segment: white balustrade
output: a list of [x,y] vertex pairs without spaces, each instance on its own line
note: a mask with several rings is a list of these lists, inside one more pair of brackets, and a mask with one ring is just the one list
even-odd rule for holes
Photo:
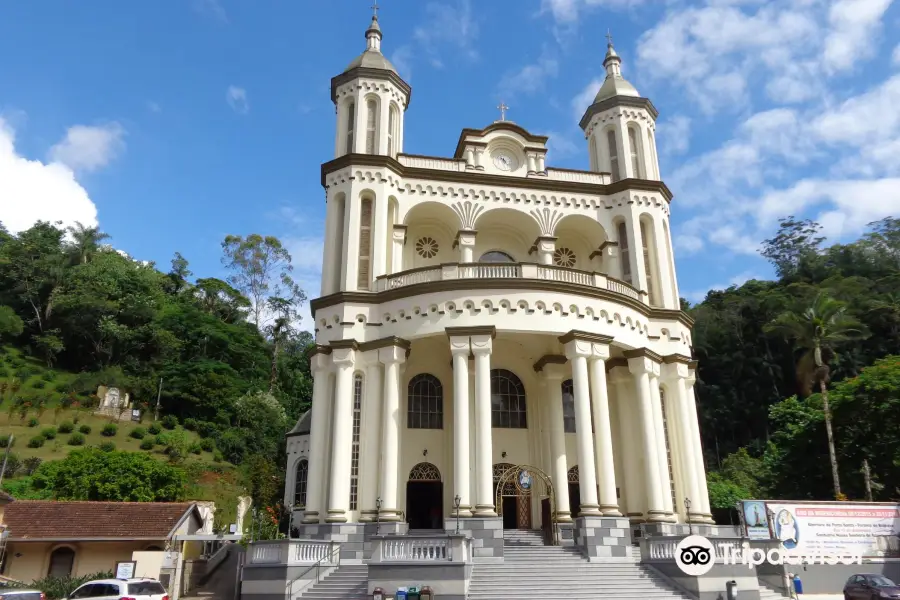
[[292,541],[294,561],[299,564],[313,564],[321,562],[324,564],[330,564],[336,557],[336,547],[335,543],[330,541],[308,540]]
[[402,165],[413,168],[417,168],[437,170],[461,172],[465,171],[466,164],[464,160],[449,159],[445,158],[420,156],[399,154],[397,159]]
[[474,279],[495,278],[520,278],[520,267],[518,264],[506,263],[475,263],[473,264],[460,265],[458,278]]
[[274,564],[304,566],[319,563],[324,566],[332,565],[337,561],[338,555],[339,543],[327,540],[270,540],[250,543],[250,564],[257,565],[270,565]]
[[548,168],[546,172],[547,179],[557,181],[563,181],[601,185],[610,184],[610,176],[607,174],[588,172],[573,171]]
[[624,282],[609,278],[607,280],[607,289],[612,292],[626,296],[636,300],[640,300],[640,294],[635,288]]
[[378,283],[377,290],[382,291],[428,282],[437,281],[442,280],[442,268],[439,266],[428,269],[419,269],[410,271],[402,272],[384,277],[378,279]]
[[252,545],[251,564],[279,564],[283,562],[282,551],[283,544],[278,542],[269,543],[261,542],[257,542]]
[[561,282],[592,286],[594,285],[594,278],[593,273],[554,266],[540,266],[538,269],[538,278],[543,279]]
[[446,561],[450,560],[450,546],[448,538],[439,539],[407,537],[408,538],[395,538],[383,540],[381,544],[381,553],[380,557],[382,562],[425,562]]

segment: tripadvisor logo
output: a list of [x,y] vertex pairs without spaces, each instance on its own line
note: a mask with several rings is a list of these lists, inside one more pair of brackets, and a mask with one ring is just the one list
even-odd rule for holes
[[677,545],[675,551],[675,561],[681,571],[690,576],[700,576],[709,572],[715,564],[716,555],[714,546],[707,538],[697,535],[691,535],[681,540]]

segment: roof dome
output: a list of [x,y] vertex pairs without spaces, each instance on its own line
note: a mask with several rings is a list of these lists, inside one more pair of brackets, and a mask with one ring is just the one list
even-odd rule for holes
[[610,39],[604,62],[604,66],[608,75],[594,99],[594,104],[616,96],[623,96],[640,97],[639,93],[633,85],[622,77],[621,72],[621,59],[615,50]]
[[380,44],[381,46],[382,33],[378,21],[377,15],[374,15],[365,35],[367,40],[367,47],[365,51],[351,62],[343,72],[345,73],[357,68],[366,68],[390,71],[399,75],[395,67],[381,52]]
[[298,435],[309,434],[311,430],[311,421],[312,415],[311,410],[307,410],[300,418],[294,427],[288,434],[289,436],[294,435]]

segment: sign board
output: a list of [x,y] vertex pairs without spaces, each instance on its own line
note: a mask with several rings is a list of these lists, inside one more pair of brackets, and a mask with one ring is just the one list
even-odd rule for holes
[[[883,556],[886,550],[885,539],[900,537],[900,504],[890,503],[838,502],[815,502],[765,501],[765,506],[772,515],[771,529],[772,537],[781,541],[785,549],[801,554],[844,555],[860,555],[864,557],[874,557]],[[749,527],[752,518],[747,520],[749,537]],[[746,503],[744,507],[746,519]]]
[[764,540],[771,539],[771,535],[768,518],[767,507],[764,501],[746,500],[741,503],[745,533],[750,540]]
[[134,409],[130,412],[132,413],[131,418],[132,422],[140,422],[141,418],[141,411],[138,409]]
[[233,524],[235,523],[229,525],[229,533],[232,534],[236,534],[237,532],[237,524]]
[[129,579],[134,578],[136,570],[136,561],[120,561],[116,562],[115,573],[115,579]]
[[165,551],[161,565],[161,569],[176,569],[179,561],[180,553],[172,551]]

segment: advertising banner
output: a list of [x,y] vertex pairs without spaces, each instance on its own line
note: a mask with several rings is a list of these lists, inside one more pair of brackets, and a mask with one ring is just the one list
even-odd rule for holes
[[743,520],[747,537],[752,540],[764,540],[771,539],[767,510],[765,501],[749,500],[744,500],[742,504]]
[[892,543],[890,539],[900,535],[900,504],[848,503],[799,503],[774,501],[764,503],[773,514],[773,536],[782,542],[785,549],[803,553],[814,553],[836,555],[860,555],[864,557],[882,556]]

